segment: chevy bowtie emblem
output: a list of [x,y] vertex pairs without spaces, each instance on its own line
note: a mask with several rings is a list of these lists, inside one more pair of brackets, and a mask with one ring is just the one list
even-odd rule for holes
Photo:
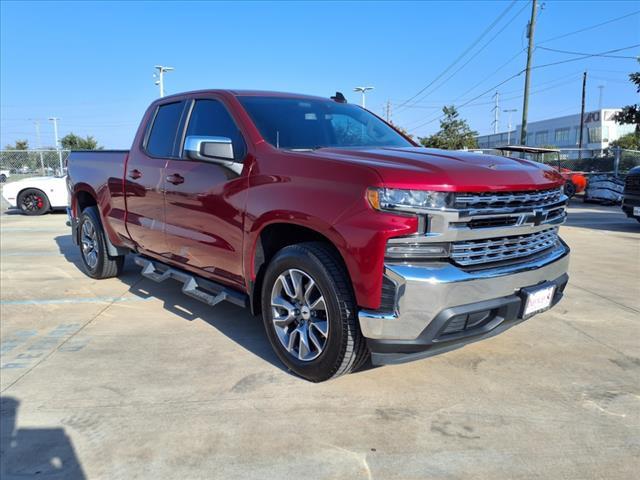
[[533,222],[535,226],[537,226],[541,224],[547,219],[548,213],[541,209],[535,209],[534,212]]

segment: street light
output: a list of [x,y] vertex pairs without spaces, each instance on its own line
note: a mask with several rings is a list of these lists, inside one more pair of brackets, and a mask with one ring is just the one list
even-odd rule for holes
[[53,122],[54,129],[55,143],[56,149],[58,153],[59,161],[60,175],[62,175],[63,169],[62,153],[60,149],[60,146],[58,136],[58,121],[61,119],[57,117],[51,117],[47,119]]
[[511,124],[512,117],[512,113],[517,112],[518,110],[514,108],[515,109],[507,109],[503,110],[504,113],[508,113],[509,114],[508,119],[508,138],[507,145],[510,145],[510,135],[512,127],[512,122]]
[[364,108],[366,108],[366,104],[365,97],[366,92],[375,88],[371,86],[358,86],[354,88],[354,92],[360,92],[362,96],[361,105]]
[[174,70],[174,67],[164,66],[156,64],[154,68],[158,70],[158,73],[153,76],[159,79],[154,83],[159,86],[160,94],[160,98],[164,97],[164,81],[163,76],[165,72],[169,72]]

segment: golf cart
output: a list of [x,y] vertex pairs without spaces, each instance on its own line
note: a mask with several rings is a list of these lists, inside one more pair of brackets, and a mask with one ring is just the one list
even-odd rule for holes
[[524,158],[554,167],[562,176],[565,180],[564,192],[570,198],[578,193],[582,193],[587,188],[587,178],[583,172],[576,172],[561,166],[560,159],[560,150],[556,149],[524,146],[516,145],[509,145],[495,148],[504,156],[514,156],[513,153],[520,153],[520,157]]

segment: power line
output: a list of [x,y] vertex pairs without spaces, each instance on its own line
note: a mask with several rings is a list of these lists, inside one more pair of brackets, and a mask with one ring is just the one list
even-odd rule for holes
[[586,31],[611,23],[636,15],[640,14],[640,10],[638,10],[633,12],[593,25],[571,32],[554,37],[538,42],[538,45],[549,42]]
[[548,48],[546,47],[542,47],[538,46],[539,49],[560,53],[566,54],[579,55],[583,55],[603,57],[610,58],[634,59],[638,58],[638,56],[628,56],[612,55],[596,54],[592,54],[581,52],[568,51]]
[[486,42],[465,62],[446,78],[432,89],[431,91],[425,94],[422,98],[433,93],[438,89],[444,85],[452,78],[456,75],[465,67],[479,55],[488,45],[492,43],[495,38],[501,34],[506,28],[510,26],[515,19],[524,11],[527,6],[527,3],[524,3],[524,7],[517,11],[515,15],[511,17],[499,31],[498,31]]
[[597,53],[591,54],[581,54],[581,56],[576,58],[559,61],[540,65],[534,66],[530,68],[535,69],[542,68],[546,67],[581,60],[587,58],[606,55],[606,54],[615,53],[621,51],[628,50],[634,48],[640,47],[640,44],[631,45],[631,46]]
[[466,49],[443,71],[438,75],[428,84],[414,95],[402,103],[398,108],[400,108],[407,104],[424,92],[447,73],[471,51],[498,23],[508,12],[516,4],[516,0],[513,0],[501,14],[494,20],[470,46]]

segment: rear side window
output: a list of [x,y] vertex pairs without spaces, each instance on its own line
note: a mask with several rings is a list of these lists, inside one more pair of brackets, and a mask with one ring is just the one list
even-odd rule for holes
[[244,157],[246,149],[241,133],[230,115],[222,104],[216,100],[197,100],[192,111],[187,129],[186,136],[204,136],[225,137],[231,139],[233,146],[235,159],[240,160]]
[[150,155],[158,157],[169,157],[173,156],[175,140],[184,105],[184,102],[173,103],[162,105],[158,108],[147,143],[146,150]]

